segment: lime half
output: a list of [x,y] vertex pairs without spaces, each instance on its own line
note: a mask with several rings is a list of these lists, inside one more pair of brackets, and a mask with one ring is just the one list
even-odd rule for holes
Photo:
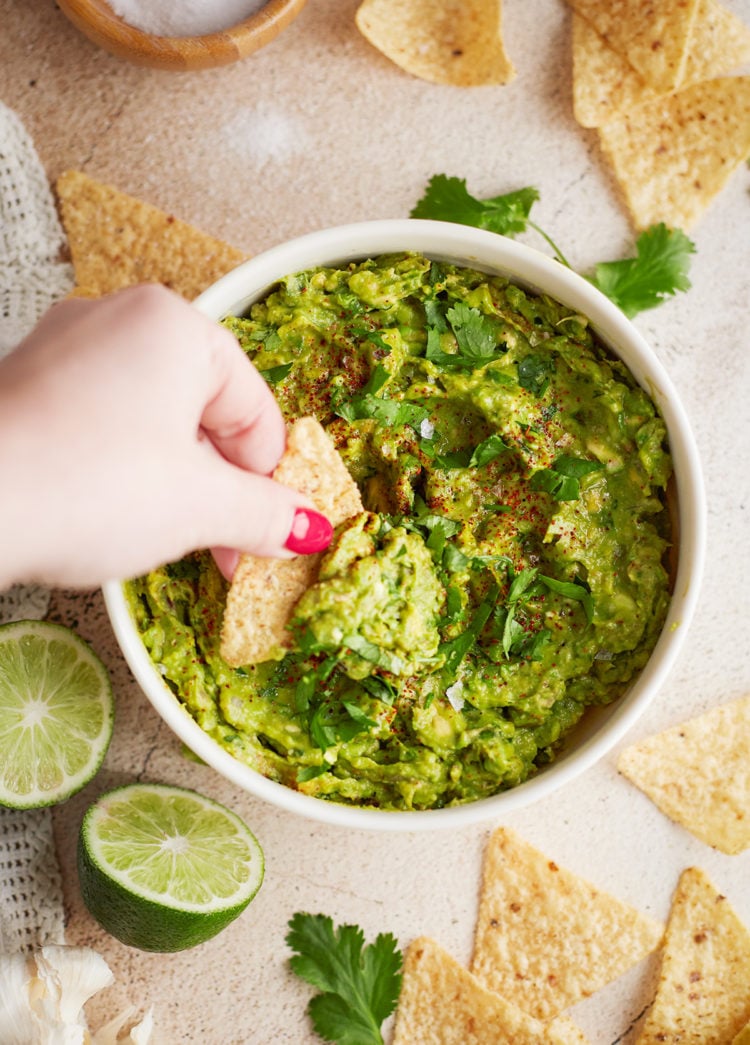
[[114,708],[111,686],[105,667],[87,644],[66,627],[43,621],[21,621],[0,626],[0,805],[23,809],[46,806],[65,800],[89,782],[101,765],[112,735]]
[[147,951],[173,952],[197,945],[216,935],[243,911],[261,886],[264,870],[263,854],[258,841],[243,821],[223,805],[187,789],[155,784],[133,784],[105,793],[84,815],[79,836],[78,865],[81,890],[85,904],[103,928],[125,944]]

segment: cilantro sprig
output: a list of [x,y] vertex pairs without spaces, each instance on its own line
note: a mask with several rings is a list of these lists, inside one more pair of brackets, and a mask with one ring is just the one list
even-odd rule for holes
[[295,953],[289,962],[293,971],[319,991],[309,1002],[308,1011],[316,1032],[327,1041],[342,1045],[384,1045],[380,1027],[396,1006],[401,986],[403,957],[392,934],[380,933],[373,943],[366,945],[363,931],[356,925],[342,925],[335,929],[331,918],[325,915],[298,912],[290,920],[286,942]]
[[[689,276],[690,257],[695,251],[695,246],[682,230],[669,228],[662,223],[649,227],[636,238],[634,257],[598,263],[587,279],[618,306],[629,319],[648,309],[656,307],[679,291],[687,291],[691,286]],[[530,219],[532,205],[540,198],[537,188],[528,187],[488,199],[478,199],[469,193],[464,179],[438,174],[431,178],[423,196],[412,209],[410,217],[455,222],[489,230],[511,237],[531,228],[550,245],[557,260],[567,267],[571,267],[557,245],[544,230]]]
[[[485,366],[507,349],[504,342],[500,340],[495,323],[478,309],[470,306],[464,302],[458,302],[443,313],[441,303],[434,299],[429,299],[424,303],[428,326],[428,334],[425,357],[443,367],[471,369]],[[448,353],[441,350],[440,333],[450,329],[454,335],[457,351]]]
[[677,291],[687,291],[691,285],[688,275],[691,254],[695,252],[695,245],[681,230],[669,228],[661,222],[644,231],[636,240],[636,257],[614,261],[599,263],[589,280],[620,307],[629,319],[643,311],[656,307]]

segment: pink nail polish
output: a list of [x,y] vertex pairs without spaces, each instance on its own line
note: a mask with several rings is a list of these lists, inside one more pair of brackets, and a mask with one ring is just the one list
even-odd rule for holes
[[285,544],[286,549],[299,554],[311,554],[327,548],[331,541],[333,534],[333,527],[327,518],[317,512],[306,509],[297,509],[294,519],[291,532]]

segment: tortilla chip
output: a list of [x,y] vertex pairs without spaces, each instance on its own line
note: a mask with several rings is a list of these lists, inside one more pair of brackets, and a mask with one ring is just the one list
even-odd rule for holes
[[688,52],[683,87],[729,73],[750,62],[750,28],[735,15],[715,0],[700,0]]
[[[228,593],[221,638],[221,655],[228,664],[235,667],[281,658],[292,643],[286,627],[294,607],[306,590],[315,582],[323,553],[286,560],[241,556]],[[289,431],[286,451],[273,474],[276,480],[305,494],[335,526],[363,511],[359,490],[326,432],[314,418],[308,417],[294,422]]]
[[750,935],[724,896],[718,893],[703,872],[696,868],[688,868],[681,876],[674,896],[666,932],[660,976],[654,1001],[636,1045],[689,1042],[693,1045],[729,1045],[750,1019]]
[[732,1039],[732,1045],[750,1045],[750,1022]]
[[526,1012],[547,1021],[616,978],[653,951],[660,941],[664,927],[556,864],[506,828],[499,828],[492,834],[485,857],[474,950],[471,970],[487,988],[510,998]]
[[402,986],[396,1017],[393,1045],[525,1045],[538,1045],[541,1041],[555,1045],[571,1045],[587,1041],[580,1031],[567,1019],[546,1024],[525,1013],[510,1001],[488,990],[467,970],[433,940],[426,936],[415,940],[408,949],[405,957]]
[[644,80],[628,61],[609,46],[590,23],[580,15],[574,13],[572,35],[573,63],[573,110],[576,121],[583,127],[597,127],[616,117],[619,113],[631,111],[647,101],[659,96],[659,91]]
[[412,75],[432,83],[462,86],[494,85],[505,84],[514,79],[516,71],[506,52],[502,36],[502,0],[363,0],[356,13],[356,24],[363,35],[390,60]]
[[736,701],[713,708],[705,713],[626,748],[619,757],[618,770],[644,792],[664,814],[684,827],[700,840],[726,854],[737,854],[750,847],[750,695]]
[[684,77],[690,40],[699,0],[567,0],[571,7],[591,24],[610,47],[630,63],[648,83],[660,90],[667,91],[679,87]]
[[601,145],[622,190],[635,227],[640,230],[659,222],[686,230],[690,229],[750,153],[750,77],[726,77],[698,84],[640,107],[631,115],[611,122],[598,129]]
[[[588,21],[574,13],[573,22],[573,107],[576,121],[584,127],[597,127],[633,110],[665,93],[646,82],[627,60],[611,48]],[[750,61],[750,29],[733,14],[714,0],[700,0],[691,40],[682,87],[724,75]]]
[[170,287],[187,299],[191,299],[247,258],[242,252],[151,205],[99,182],[78,171],[69,171],[60,176],[56,184],[62,222],[68,238],[77,284],[86,290],[84,296],[100,296],[138,283],[157,282]]

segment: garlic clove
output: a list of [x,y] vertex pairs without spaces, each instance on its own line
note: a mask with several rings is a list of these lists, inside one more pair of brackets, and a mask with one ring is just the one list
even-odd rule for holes
[[22,955],[0,956],[0,1041],[5,1045],[27,1045],[34,1040],[35,1027],[29,1002],[29,987],[32,975],[29,961]]

